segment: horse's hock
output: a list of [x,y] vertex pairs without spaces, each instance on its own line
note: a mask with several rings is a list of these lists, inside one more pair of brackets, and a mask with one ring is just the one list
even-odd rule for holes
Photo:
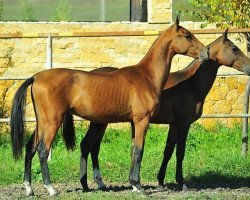
[[[32,23],[20,22],[0,22],[1,28],[1,35],[9,36],[9,38],[0,37],[0,75],[7,77],[28,77],[39,71],[46,69],[47,65],[46,61],[47,57],[47,38],[48,33],[61,35],[57,37],[52,37],[52,67],[55,68],[61,67],[79,69],[88,71],[100,67],[106,66],[121,67],[136,64],[146,53],[158,35],[151,34],[165,29],[170,25],[171,19],[171,1],[164,2],[155,0],[151,0],[148,12],[148,21],[154,23],[136,22],[87,23],[69,22],[42,22]],[[244,96],[246,85],[248,78],[243,75],[238,75],[239,72],[222,66],[218,73],[223,76],[218,76],[213,87],[206,100],[204,108],[204,114],[238,114],[243,113]],[[173,60],[171,71],[175,71],[185,68],[192,60],[192,58],[177,55]],[[241,122],[241,118],[222,118],[218,119],[199,119],[202,124],[210,126],[216,124],[216,121],[230,125],[236,122]],[[206,45],[210,43],[220,36],[220,33],[214,33],[204,34],[200,33],[196,34],[197,38]],[[246,43],[245,38],[241,38],[241,41],[237,40],[239,34],[233,33],[228,36],[246,55]],[[7,92],[6,104],[8,110],[14,94],[20,83],[15,83]],[[182,26],[191,30],[200,29],[201,23],[187,22],[181,22]],[[71,37],[75,33],[100,33],[99,37]],[[135,36],[131,36],[119,33],[127,33],[135,31],[143,33]],[[28,114],[25,116],[34,116],[32,106],[28,106],[27,109]],[[102,36],[101,32],[117,33],[116,36]],[[1,79],[0,92],[4,91],[4,85]],[[215,28],[215,26],[211,26],[207,28]],[[168,21],[167,25],[162,23]]]

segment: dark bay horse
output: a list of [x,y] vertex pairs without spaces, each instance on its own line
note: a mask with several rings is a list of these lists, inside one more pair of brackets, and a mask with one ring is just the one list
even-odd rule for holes
[[[150,123],[161,124],[169,124],[170,126],[164,152],[164,156],[158,175],[159,190],[163,188],[165,175],[168,162],[172,155],[176,144],[177,145],[176,158],[177,156],[176,176],[176,180],[182,190],[187,190],[187,187],[184,183],[182,168],[182,165],[184,157],[187,135],[191,124],[200,118],[202,114],[204,101],[214,82],[216,77],[218,68],[222,65],[234,68],[240,71],[244,71],[248,76],[250,73],[250,59],[231,41],[227,37],[227,29],[222,36],[209,45],[209,60],[202,63],[196,59],[185,69],[177,72],[170,73],[169,77],[161,95],[160,110],[150,121]],[[107,124],[92,122],[91,123],[86,135],[82,142],[84,144],[91,143],[93,137],[99,137],[99,138],[90,150],[85,144],[83,151],[85,152],[86,160],[89,153],[91,153],[94,175],[94,179],[97,184],[99,189],[105,189],[99,170],[98,156],[102,138],[104,134]],[[97,73],[109,73],[118,69],[117,68],[107,67],[94,70]],[[132,124],[132,132],[134,128]]]
[[[48,168],[47,158],[53,141],[58,129],[64,120],[66,125],[63,128],[65,134],[63,135],[68,149],[73,149],[75,145],[74,138],[73,123],[66,123],[72,113],[86,119],[98,123],[123,122],[131,122],[133,127],[133,132],[132,136],[133,140],[131,166],[129,180],[134,190],[139,191],[143,191],[140,182],[140,168],[143,152],[144,142],[150,119],[158,108],[160,95],[169,74],[172,58],[177,54],[182,54],[203,60],[207,58],[208,56],[206,47],[190,32],[179,25],[179,19],[177,18],[174,24],[159,36],[147,53],[138,64],[126,67],[108,74],[101,74],[68,69],[53,69],[40,72],[25,81],[17,91],[14,98],[11,116],[11,135],[13,155],[16,160],[21,156],[22,152],[24,130],[23,121],[23,109],[25,102],[25,95],[28,87],[32,84],[31,93],[37,122],[35,130],[28,142],[26,146],[24,180],[27,195],[33,195],[33,190],[31,186],[31,161],[37,149],[41,166],[44,186],[52,196],[57,194],[51,183]],[[88,190],[87,181],[87,175],[85,172],[87,162],[84,148],[89,149],[91,144],[81,143],[80,180],[84,190]]]

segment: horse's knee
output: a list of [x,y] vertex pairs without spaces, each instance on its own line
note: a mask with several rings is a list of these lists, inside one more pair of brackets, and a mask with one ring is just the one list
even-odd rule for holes
[[37,149],[39,156],[40,161],[44,161],[42,160],[47,159],[49,151],[48,149],[47,151],[45,144],[43,140],[41,140],[38,145]]

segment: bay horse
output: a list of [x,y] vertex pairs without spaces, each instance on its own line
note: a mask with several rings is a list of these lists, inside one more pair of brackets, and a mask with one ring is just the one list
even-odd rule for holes
[[[209,50],[209,60],[205,61],[202,63],[196,59],[192,62],[183,70],[171,73],[170,74],[166,84],[161,95],[160,108],[157,114],[150,119],[150,123],[159,124],[169,124],[170,126],[164,152],[164,157],[157,177],[159,186],[158,185],[157,190],[162,190],[164,185],[164,181],[167,165],[174,151],[175,145],[177,145],[176,156],[177,160],[176,173],[176,181],[179,185],[181,190],[186,191],[188,188],[184,182],[182,169],[182,165],[184,157],[186,141],[189,129],[191,124],[200,118],[202,114],[204,101],[214,82],[217,74],[218,68],[223,65],[245,72],[245,74],[250,75],[250,60],[233,42],[228,39],[228,30],[226,30],[222,36],[217,39],[208,46]],[[106,187],[102,180],[99,167],[98,154],[99,154],[100,146],[107,124],[91,122],[85,137],[82,141],[82,144],[86,144],[90,143],[93,145],[92,150],[85,145],[83,151],[84,151],[87,159],[89,153],[91,153],[92,162],[94,173],[94,180],[98,185],[98,189],[105,190]],[[111,67],[104,67],[93,70],[96,73],[111,73],[118,69]],[[93,138],[98,136],[99,140],[96,140],[95,144],[92,144]],[[132,131],[134,131],[133,123],[132,125]]]
[[[179,20],[177,16],[175,23],[172,25],[157,38],[147,53],[138,64],[120,69],[108,74],[102,74],[62,68],[46,70],[38,73],[25,81],[17,91],[14,97],[11,115],[11,136],[13,155],[16,160],[22,155],[23,137],[24,133],[23,116],[23,108],[25,104],[25,95],[30,84],[32,100],[36,116],[36,127],[34,132],[26,145],[24,180],[27,195],[34,195],[31,185],[31,161],[37,149],[41,166],[44,186],[48,191],[50,196],[58,194],[57,193],[51,183],[48,167],[47,158],[53,141],[57,132],[63,121],[67,124],[63,127],[65,134],[63,135],[68,149],[73,149],[75,145],[73,128],[73,122],[68,124],[65,118],[70,119],[70,115],[74,114],[88,120],[98,123],[131,122],[134,129],[132,136],[133,146],[132,145],[131,164],[129,181],[135,191],[143,192],[140,182],[140,169],[144,146],[144,142],[150,119],[155,113],[158,108],[160,99],[160,95],[169,74],[172,58],[177,54],[181,54],[204,60],[209,56],[206,47],[189,31],[179,25]],[[84,148],[88,149],[91,145],[83,142],[81,146],[80,177],[80,181],[84,190],[88,190],[87,181],[87,175],[85,172],[87,162]]]

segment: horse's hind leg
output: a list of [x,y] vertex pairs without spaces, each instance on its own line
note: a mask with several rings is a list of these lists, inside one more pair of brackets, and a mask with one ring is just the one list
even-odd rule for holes
[[[95,143],[97,142],[101,142],[103,134],[104,134],[107,124],[100,124],[91,122],[90,126],[84,138],[81,142],[81,149],[80,168],[80,181],[82,185],[84,191],[88,191],[89,189],[87,183],[87,161],[89,153],[90,153],[95,145],[96,144],[96,147],[99,148],[101,146]],[[96,175],[96,180],[101,180],[100,172],[99,171],[98,158],[95,157],[98,157],[99,150],[95,151],[95,149],[93,153],[94,155],[95,153],[94,158],[93,166],[94,170],[94,180]],[[101,186],[101,182],[96,182],[98,183],[98,187]]]
[[35,144],[34,137],[35,139],[36,129],[30,138],[26,145],[25,163],[24,180],[24,185],[26,189],[26,195],[29,196],[33,196],[34,194],[33,190],[31,186],[31,168],[32,160],[35,154],[37,146],[37,144]]
[[41,167],[42,171],[43,180],[44,186],[48,191],[51,197],[57,195],[57,193],[51,183],[50,178],[47,160],[48,159],[49,151],[51,147],[51,145],[58,129],[58,127],[56,126],[50,125],[46,125],[47,129],[42,132],[42,135],[39,141],[39,143],[37,149],[39,157]]
[[190,125],[182,125],[178,131],[177,137],[176,160],[177,158],[176,174],[176,179],[177,183],[180,185],[182,191],[184,191],[188,190],[188,187],[185,185],[183,175],[183,171],[182,167],[183,161],[185,155],[185,151],[187,135],[189,130]]
[[101,142],[107,126],[107,124],[103,124],[102,126],[101,124],[95,127],[99,129],[95,131],[97,131],[99,132],[98,134],[99,136],[96,141],[93,147],[92,148],[91,152],[91,156],[93,168],[94,181],[98,184],[98,189],[101,190],[105,190],[106,188],[106,187],[102,180],[100,171],[99,166],[99,162],[98,157],[100,149]]

